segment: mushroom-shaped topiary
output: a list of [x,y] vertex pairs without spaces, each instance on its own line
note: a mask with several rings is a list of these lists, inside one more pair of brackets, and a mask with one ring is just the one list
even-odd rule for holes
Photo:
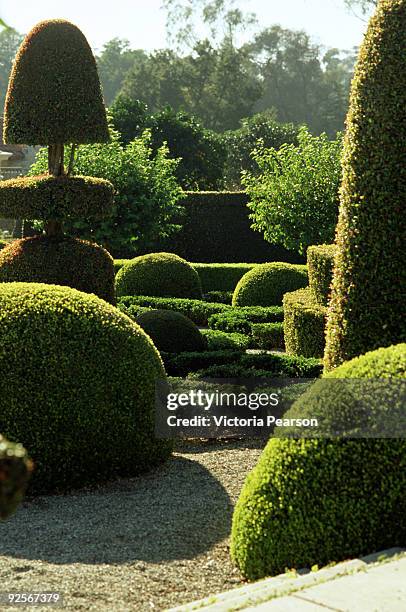
[[152,339],[158,350],[173,353],[201,351],[207,348],[207,342],[196,325],[189,319],[180,313],[167,310],[152,310],[141,314],[137,317],[136,321]]
[[191,264],[177,255],[169,253],[152,253],[137,257],[130,261],[121,268],[116,277],[116,288],[117,296],[140,295],[181,298],[201,299],[202,295],[201,281],[198,274]]
[[[38,219],[45,221],[45,235],[54,238],[63,236],[63,220],[69,218],[100,218],[111,212],[113,201],[113,186],[107,181],[85,177],[71,177],[76,145],[84,143],[104,142],[109,140],[107,121],[95,60],[85,37],[77,27],[65,20],[51,20],[38,23],[25,38],[17,54],[10,77],[4,112],[4,142],[9,143],[48,145],[48,174],[40,177],[27,177],[0,182],[0,211],[3,217]],[[65,261],[66,277],[61,279],[61,284],[69,284],[74,274]],[[27,275],[19,280],[32,280],[27,261]],[[71,144],[69,159],[65,161],[65,148]],[[112,274],[109,274],[111,286],[108,293],[113,294]],[[54,242],[49,243],[49,258],[52,254]],[[41,249],[47,244],[42,240]],[[53,275],[47,282],[54,282]],[[20,274],[22,265],[18,264]]]

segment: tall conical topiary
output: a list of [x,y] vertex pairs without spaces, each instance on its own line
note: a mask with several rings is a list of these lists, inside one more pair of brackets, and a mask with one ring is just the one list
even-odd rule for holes
[[[109,140],[107,120],[95,59],[85,37],[77,27],[64,20],[51,20],[38,23],[25,38],[16,56],[9,82],[4,111],[4,142],[35,145],[48,145],[48,174],[43,176],[18,178],[0,182],[0,214],[4,217],[45,220],[45,242],[43,236],[31,240],[28,251],[23,244],[17,249],[15,243],[0,254],[0,282],[9,281],[59,282],[85,291],[88,279],[97,269],[106,271],[104,285],[97,293],[102,297],[111,296],[110,301],[114,300],[114,275],[113,260],[107,252],[95,245],[73,240],[69,242],[70,255],[66,260],[66,278],[61,272],[60,258],[54,258],[55,252],[62,253],[68,243],[63,233],[63,220],[67,218],[100,218],[111,212],[113,201],[113,186],[107,181],[90,177],[71,176],[76,146],[85,143],[105,142]],[[49,251],[46,268],[32,264],[36,259],[36,247],[44,259],[44,249]],[[96,280],[86,288],[90,293],[103,284]],[[11,265],[16,252],[20,254],[15,266]],[[65,161],[65,150],[70,145],[70,153]]]
[[352,85],[344,148],[340,212],[336,235],[336,243],[339,251],[336,262],[328,317],[325,359],[325,368],[329,370],[347,360],[371,350],[405,341],[406,329],[404,314],[406,269],[404,255],[406,184],[406,0],[379,0],[377,10],[370,22],[359,56]]

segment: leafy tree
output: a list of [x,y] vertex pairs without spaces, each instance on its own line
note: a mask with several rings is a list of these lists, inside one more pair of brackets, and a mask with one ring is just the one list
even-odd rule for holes
[[119,133],[121,142],[126,145],[136,137],[140,136],[143,132],[150,124],[150,116],[148,112],[147,104],[139,100],[124,94],[119,94],[109,109],[113,126]]
[[342,137],[338,135],[336,141],[330,141],[326,135],[312,136],[304,126],[298,133],[298,145],[290,144],[283,145],[279,150],[265,148],[260,146],[253,152],[253,157],[258,165],[260,174],[243,173],[242,183],[246,187],[250,200],[249,206],[252,210],[253,228],[263,232],[265,239],[270,242],[304,254],[308,246],[315,244],[329,243],[333,240],[338,211],[338,192],[341,176],[340,159],[342,147]]
[[123,40],[118,38],[114,38],[105,44],[100,55],[97,59],[99,73],[103,88],[104,97],[106,105],[109,106],[116,96],[122,85],[127,73],[135,63],[143,61],[146,56],[145,52],[141,50],[134,50],[130,49],[128,40]]
[[[148,131],[125,146],[120,143],[119,134],[110,128],[111,141],[107,144],[85,145],[78,147],[73,168],[74,174],[83,174],[90,173],[94,176],[107,179],[114,185],[116,193],[113,212],[110,217],[100,221],[94,219],[66,222],[65,227],[66,232],[73,236],[93,240],[111,250],[114,256],[119,257],[132,256],[153,247],[154,242],[163,237],[167,237],[180,228],[173,220],[179,216],[180,208],[178,202],[181,196],[181,189],[175,177],[177,161],[169,159],[167,148],[162,146],[153,157],[151,145],[151,135]],[[45,170],[47,163],[47,152],[42,148],[29,174],[41,173]]]
[[0,109],[3,109],[4,105],[8,82],[13,61],[17,51],[24,37],[15,30],[11,28],[4,28],[0,33]]
[[371,8],[376,7],[378,0],[344,0],[345,5],[349,8],[356,8],[360,7],[363,12],[363,13],[367,13]]
[[291,123],[285,124],[278,123],[275,118],[275,112],[267,111],[241,120],[240,127],[236,130],[231,130],[224,133],[223,138],[223,142],[227,151],[227,160],[225,174],[226,183],[228,188],[235,188],[239,189],[241,185],[241,172],[244,170],[254,174],[258,172],[258,165],[252,156],[252,152],[261,140],[261,147],[279,149],[284,143],[297,144],[297,139],[298,127]]

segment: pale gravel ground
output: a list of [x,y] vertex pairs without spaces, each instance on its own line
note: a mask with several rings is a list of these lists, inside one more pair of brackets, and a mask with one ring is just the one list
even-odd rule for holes
[[[64,599],[63,610],[132,611],[161,610],[237,586],[242,582],[241,576],[229,559],[229,538],[232,510],[247,473],[255,466],[261,451],[261,441],[220,442],[191,445],[184,443],[167,463],[154,472],[138,478],[123,480],[98,488],[64,495],[42,497],[24,502],[15,516],[0,525],[0,592],[59,591]],[[43,607],[22,609],[50,610],[59,608]],[[17,610],[7,606],[0,610]]]

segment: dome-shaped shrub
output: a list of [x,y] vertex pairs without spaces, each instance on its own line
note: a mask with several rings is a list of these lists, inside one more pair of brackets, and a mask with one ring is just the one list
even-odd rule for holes
[[201,283],[198,274],[187,261],[174,254],[166,253],[152,253],[135,258],[123,266],[116,276],[116,286],[117,296],[134,295],[146,295],[150,296],[201,299],[202,295]]
[[0,430],[10,439],[19,440],[29,451],[36,467],[32,481],[35,491],[62,490],[119,476],[131,476],[151,468],[166,458],[170,452],[170,443],[154,438],[154,402],[155,380],[165,378],[164,368],[158,352],[142,329],[117,309],[96,297],[66,287],[29,283],[5,283],[0,286]]
[[278,262],[263,264],[256,266],[242,277],[238,283],[235,289],[232,302],[234,306],[261,306],[282,305],[283,294],[305,287],[308,283],[307,266]]
[[110,254],[103,248],[93,243],[63,236],[57,237],[38,236],[14,241],[0,252],[0,282],[33,282],[63,285],[71,287],[87,293],[94,293],[99,297],[111,303],[115,304],[114,269],[114,263]]
[[196,325],[189,319],[185,316],[177,312],[166,310],[152,310],[142,314],[137,317],[136,321],[152,339],[156,347],[161,351],[172,353],[178,353],[186,351],[201,351],[208,347],[205,339]]
[[10,443],[0,434],[0,520],[8,518],[13,513],[23,497],[32,469],[32,463],[25,450],[20,444]]
[[83,33],[74,25],[67,21],[57,19],[38,23],[24,39],[17,54],[10,77],[4,112],[4,142],[11,143],[41,145],[60,143],[83,143],[104,142],[109,140],[106,116],[96,64],[90,47]]
[[[269,441],[257,465],[246,480],[233,516],[231,554],[245,576],[254,579],[283,572],[287,568],[310,567],[315,564],[321,565],[403,544],[406,537],[406,497],[406,439],[344,439],[336,438],[294,439],[277,437]],[[406,344],[369,353],[338,368],[327,385],[328,379],[314,383],[324,382],[319,399],[319,414],[328,417],[341,409],[339,403],[340,395],[334,392],[334,382],[340,383],[340,378],[355,378],[405,377]],[[284,418],[309,415],[311,411],[311,403],[306,400],[313,395],[310,388],[294,405]],[[354,409],[359,398],[355,392],[352,397]]]
[[343,174],[339,218],[336,235],[338,249],[333,280],[326,335],[325,368],[331,369],[356,356],[376,348],[404,341],[406,337],[406,319],[404,315],[406,272],[404,253],[406,187],[406,158],[405,153],[406,131],[406,76],[405,59],[406,37],[406,0],[380,0],[376,12],[370,22],[360,50],[352,84],[343,158]]

